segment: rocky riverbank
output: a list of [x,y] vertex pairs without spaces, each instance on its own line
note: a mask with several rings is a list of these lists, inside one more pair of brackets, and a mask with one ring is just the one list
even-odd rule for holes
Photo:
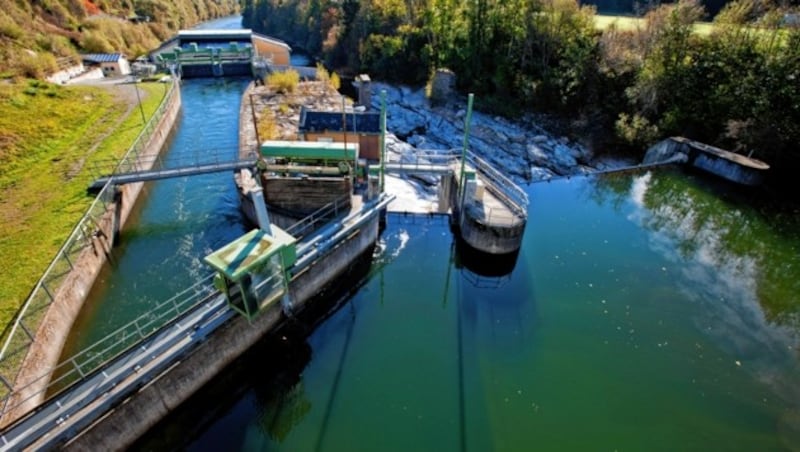
[[[585,147],[566,138],[555,136],[529,121],[514,121],[473,111],[470,124],[469,149],[499,169],[520,185],[559,177],[593,173],[637,164],[629,159],[598,157]],[[384,91],[387,111],[387,126],[386,149],[388,161],[413,161],[416,154],[451,150],[462,151],[467,104],[467,96],[452,95],[447,101],[434,105],[428,101],[423,88],[416,89],[372,82],[371,108],[380,111]],[[342,95],[323,82],[301,82],[293,94],[280,94],[265,86],[251,86],[243,99],[252,105],[249,115],[264,128],[265,116],[271,135],[268,139],[296,139],[301,106],[324,110],[342,110]],[[420,212],[436,211],[436,179],[428,177],[403,177],[387,175],[387,189],[398,197],[390,209]],[[254,149],[257,141],[253,133],[249,138],[242,137],[241,149]]]
[[[587,148],[564,137],[557,137],[529,121],[511,121],[498,116],[488,115],[472,110],[469,134],[469,149],[499,169],[520,185],[559,177],[586,174],[634,165],[638,163],[629,159],[597,157]],[[381,109],[381,93],[385,92],[387,115],[387,129],[386,148],[388,161],[413,160],[416,153],[428,153],[433,150],[455,150],[460,152],[463,147],[464,129],[467,110],[467,96],[452,95],[447,101],[434,105],[428,101],[423,88],[415,89],[373,82],[372,108]],[[429,211],[435,209],[436,192],[435,179],[414,177],[389,177],[386,189],[398,195],[398,204],[403,204],[402,210],[417,211]]]

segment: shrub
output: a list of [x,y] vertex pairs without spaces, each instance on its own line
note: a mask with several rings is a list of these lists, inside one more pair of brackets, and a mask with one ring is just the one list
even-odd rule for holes
[[334,90],[338,91],[341,86],[341,82],[340,78],[337,73],[333,72],[331,75],[330,79],[329,84]]
[[13,22],[14,21],[3,14],[0,18],[0,36],[4,36],[12,40],[19,39],[22,35],[24,31],[20,26]]
[[55,72],[57,69],[57,63],[54,56],[50,54],[41,54],[21,52],[15,66],[19,68],[19,75],[29,78],[36,78],[40,79],[45,77],[49,73]]
[[638,148],[643,148],[653,143],[659,137],[659,131],[658,127],[650,123],[648,119],[638,114],[630,116],[622,112],[615,124],[616,134],[628,145]]
[[262,117],[258,119],[257,124],[258,137],[261,141],[268,140],[272,140],[278,138],[279,134],[275,116],[272,111],[266,111]]
[[93,32],[86,32],[81,40],[80,45],[86,52],[93,53],[110,53],[114,51],[113,46],[109,43],[105,37],[100,34]]
[[289,70],[284,72],[276,72],[267,76],[266,80],[266,84],[277,92],[285,94],[288,93],[293,93],[298,86],[300,78],[298,72],[293,70]]
[[316,80],[324,82],[328,81],[330,77],[330,73],[329,72],[324,66],[322,63],[317,63],[316,66],[316,72],[315,76]]

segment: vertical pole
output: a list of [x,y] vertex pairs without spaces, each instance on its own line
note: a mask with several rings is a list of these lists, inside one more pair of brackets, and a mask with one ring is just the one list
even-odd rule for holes
[[346,156],[347,148],[347,124],[346,115],[345,96],[342,96],[342,125],[343,129],[344,151],[344,160],[347,160]]
[[265,201],[263,192],[260,186],[255,189],[251,189],[249,193],[256,215],[259,228],[268,234],[272,234],[271,229],[271,225],[268,212]]
[[385,189],[384,174],[386,156],[385,155],[385,149],[386,145],[385,141],[386,131],[386,91],[385,89],[381,91],[381,104],[380,125],[381,129],[380,140],[380,169],[379,192],[383,193]]
[[138,88],[138,81],[137,79],[134,83],[134,87],[136,94],[140,111],[143,123],[143,126],[147,124],[145,116],[143,109],[141,100]]
[[459,183],[459,212],[463,212],[465,192],[466,192],[465,185],[465,167],[466,153],[468,146],[468,139],[474,95],[470,92],[468,99],[467,113],[465,117],[465,121],[463,145],[461,160],[461,167]]
[[358,175],[358,165],[359,151],[360,141],[357,128],[357,115],[355,109],[353,113],[354,115],[353,120],[354,136],[353,140],[354,144],[354,159],[352,169],[354,184],[357,179]]
[[256,141],[257,152],[262,143],[261,143],[259,135],[257,118],[256,116],[252,93],[249,94],[250,107],[253,125],[255,131]]

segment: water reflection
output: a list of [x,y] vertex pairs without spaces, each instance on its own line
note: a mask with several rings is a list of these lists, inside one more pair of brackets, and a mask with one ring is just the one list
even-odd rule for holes
[[628,215],[629,220],[649,231],[649,247],[674,264],[679,272],[673,278],[685,297],[699,307],[688,321],[736,360],[733,364],[744,369],[769,386],[785,401],[800,401],[800,375],[797,360],[800,343],[800,299],[800,261],[797,217],[777,227],[766,222],[750,203],[759,201],[755,196],[745,200],[730,199],[724,195],[725,185],[701,187],[687,180],[687,174],[667,171],[656,175],[649,171],[631,179],[610,177],[598,181],[593,198],[619,206],[629,201],[634,207]]

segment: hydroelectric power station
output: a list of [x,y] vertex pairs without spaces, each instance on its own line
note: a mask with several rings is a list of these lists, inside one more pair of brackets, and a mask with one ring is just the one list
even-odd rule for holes
[[[109,249],[116,241],[137,195],[125,187],[140,187],[146,181],[241,169],[237,181],[243,206],[258,227],[207,255],[204,260],[215,273],[160,305],[159,322],[137,319],[112,336],[124,338],[110,345],[105,341],[60,364],[57,354],[43,359],[40,351],[62,349],[40,334],[30,334],[20,315],[14,329],[27,333],[31,341],[19,348],[10,342],[4,345],[2,359],[22,356],[22,362],[37,362],[3,379],[8,390],[3,398],[1,450],[44,449],[59,447],[116,449],[134,441],[172,409],[190,397],[275,326],[302,311],[321,289],[349,270],[353,262],[371,254],[393,194],[386,192],[383,177],[386,172],[435,174],[442,178],[441,211],[450,215],[466,240],[492,254],[514,253],[518,248],[525,222],[527,199],[523,192],[515,193],[511,182],[466,150],[427,157],[414,162],[386,162],[380,148],[352,138],[369,132],[352,119],[350,142],[337,143],[336,138],[303,144],[264,142],[254,157],[250,148],[245,159],[201,162],[183,167],[162,167],[152,151],[161,147],[164,137],[145,152],[135,151],[92,186],[100,192],[99,215],[80,227],[83,247],[70,271],[79,273],[89,263],[98,270],[103,260],[97,249]],[[175,73],[187,76],[224,76],[256,71],[262,61],[279,66],[275,51],[267,58],[259,58],[259,46],[248,47],[246,39],[256,42],[248,31],[212,31],[181,33],[159,56]],[[61,331],[50,340],[63,341],[87,291],[53,290],[42,284],[41,291],[49,296],[38,331]],[[277,203],[275,184],[280,184],[297,198],[302,193],[329,192],[331,184],[338,187],[335,200],[303,196],[319,204],[291,224],[277,225],[271,218],[298,216],[295,208],[268,210]],[[385,135],[385,111],[369,120],[375,138]],[[174,108],[156,118],[157,130],[170,127],[176,117]],[[179,88],[164,101],[179,106]],[[70,298],[71,313],[64,317],[64,297]],[[96,269],[81,284],[88,285],[97,274]],[[347,141],[347,124],[339,131]],[[323,128],[315,131],[323,134],[337,131]]]

